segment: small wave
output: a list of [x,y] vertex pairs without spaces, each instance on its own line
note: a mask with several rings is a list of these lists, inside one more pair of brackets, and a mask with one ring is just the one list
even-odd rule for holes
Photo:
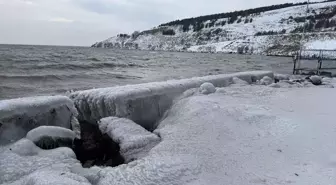
[[141,77],[134,76],[124,75],[115,75],[114,77],[118,79],[140,79]]
[[59,69],[64,70],[68,69],[72,70],[83,69],[83,70],[90,69],[109,68],[119,68],[138,67],[143,67],[145,66],[134,63],[123,64],[119,63],[109,63],[105,62],[107,63],[86,63],[74,64],[64,63],[60,63],[54,64],[56,63],[51,64],[35,65],[20,66],[22,67],[20,68],[39,69],[52,69],[50,70]]
[[9,62],[11,62],[15,60],[12,58],[6,57],[2,57],[1,56],[0,61]]
[[88,58],[88,60],[93,61],[100,61],[100,60],[94,57],[90,58]]
[[47,74],[35,75],[0,75],[0,81],[3,80],[16,80],[14,79],[21,80],[35,81],[44,80],[64,80],[77,78],[107,78],[126,79],[138,79],[142,77],[121,74],[109,73],[103,73],[101,74],[67,74],[51,75]]
[[4,85],[0,85],[0,91],[5,90],[9,91],[12,90],[16,90],[20,89],[20,87],[16,87]]
[[50,80],[53,79],[57,80],[61,80],[63,76],[57,75],[0,75],[0,79],[17,79],[34,80],[39,80],[46,79]]

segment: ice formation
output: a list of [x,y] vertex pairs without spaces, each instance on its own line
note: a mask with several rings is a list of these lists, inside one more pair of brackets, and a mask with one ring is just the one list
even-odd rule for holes
[[271,78],[267,76],[263,77],[260,81],[260,85],[268,85],[272,84],[274,80]]
[[76,134],[71,130],[65,128],[53,126],[41,126],[39,127],[34,129],[28,132],[26,138],[32,141],[38,146],[43,149],[52,149],[60,147],[68,147],[72,148],[73,142],[73,141],[76,137]]
[[201,85],[199,90],[201,94],[202,94],[206,95],[211,94],[215,92],[216,92],[216,87],[211,83],[208,82],[204,83]]
[[41,126],[39,127],[34,129],[28,132],[26,138],[34,142],[38,141],[41,138],[45,136],[47,136],[55,138],[57,137],[64,138],[72,139],[72,141],[75,137],[75,133],[71,130],[60,127],[52,126]]
[[212,83],[215,87],[225,87],[231,84],[233,77],[237,77],[249,83],[255,82],[266,76],[273,78],[273,72],[257,71],[252,72],[245,72],[230,74],[218,75],[201,77],[197,77],[189,79],[176,80],[172,80],[164,82],[156,82],[143,84],[122,86],[74,92],[69,96],[74,102],[79,113],[79,120],[84,120],[92,123],[96,123],[101,119],[107,117],[122,117],[130,119],[146,128],[150,130],[153,129],[153,125],[159,120],[167,109],[172,105],[173,99],[180,95],[185,91],[191,88],[197,88],[201,85],[206,82]]
[[73,151],[69,148],[59,148],[46,151],[39,148],[31,141],[27,139],[21,139],[15,143],[4,147],[0,147],[0,185],[25,185],[29,184],[34,185],[52,185],[50,184],[66,185],[70,184],[77,185],[89,185],[88,180],[81,176],[71,172],[72,165],[80,165]]
[[276,88],[280,88],[282,86],[278,83],[273,83],[269,85],[269,87]]
[[0,144],[4,144],[18,140],[26,136],[27,132],[33,129],[43,125],[56,126],[67,128],[76,127],[75,125],[71,126],[72,122],[72,118],[77,116],[77,111],[72,101],[68,97],[62,96],[45,96],[43,97],[32,97],[15,99],[7,100],[0,101],[0,122],[2,125],[0,128]]
[[[335,89],[317,87],[311,88],[296,88],[297,82],[283,82],[278,83],[288,84],[293,88],[272,88],[260,85],[230,86],[225,89],[225,94],[216,93],[205,96],[201,95],[190,95],[175,102],[166,114],[154,132],[160,138],[160,142],[150,149],[139,159],[114,168],[105,168],[93,167],[89,169],[83,169],[75,158],[75,154],[69,148],[60,148],[53,150],[45,151],[38,148],[29,140],[23,139],[11,145],[0,148],[0,185],[25,185],[76,184],[112,185],[116,184],[131,185],[198,185],[211,184],[215,185],[230,184],[242,184],[246,185],[261,184],[334,184],[334,170],[336,166],[335,157],[336,152],[334,114],[334,104]],[[99,123],[100,129],[104,131],[126,146],[133,146],[139,139],[145,143],[147,135],[152,138],[151,134],[132,122],[123,118],[106,118]],[[330,85],[335,84],[335,79],[330,79]],[[138,138],[133,138],[129,136],[135,134]]]
[[233,85],[236,86],[244,86],[249,84],[249,83],[245,81],[240,79],[241,78],[233,77],[232,81],[233,79]]
[[276,80],[280,80],[278,81],[283,80],[289,80],[290,79],[290,75],[280,74],[274,74],[274,79]]
[[322,78],[319,76],[318,76],[314,75],[316,76],[312,76],[308,79],[310,79],[314,85],[321,85],[322,83]]
[[149,151],[156,145],[160,142],[160,138],[156,135],[144,129],[144,128],[130,120],[125,118],[107,117],[109,118],[103,118],[99,123],[99,127],[102,133],[107,133],[113,140],[119,144],[120,148],[120,153],[124,158],[126,163],[146,156]]

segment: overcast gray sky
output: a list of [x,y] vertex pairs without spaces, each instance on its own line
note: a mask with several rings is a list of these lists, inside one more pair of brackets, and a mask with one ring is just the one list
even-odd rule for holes
[[[90,45],[97,41],[101,41],[118,33],[130,33],[135,30],[141,30],[148,29],[163,23],[178,19],[189,17],[230,11],[288,2],[291,2],[287,0],[0,0],[0,43],[13,44],[30,44],[53,45],[78,45],[85,46]],[[293,0],[292,2],[298,2],[301,0]]]

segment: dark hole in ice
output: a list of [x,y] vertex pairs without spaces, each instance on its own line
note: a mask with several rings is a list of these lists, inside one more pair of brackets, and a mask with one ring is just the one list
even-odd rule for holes
[[253,83],[257,82],[257,78],[255,76],[251,76],[251,79],[252,83]]
[[57,148],[62,147],[67,147],[72,148],[72,139],[68,138],[56,138],[48,136],[44,136],[39,139],[39,140],[35,142],[35,145],[43,149],[48,150]]
[[119,144],[115,142],[106,134],[102,134],[99,129],[98,124],[92,124],[88,122],[84,121],[80,122],[81,130],[81,139],[75,139],[73,148],[78,160],[80,160],[84,168],[85,167],[90,167],[95,165],[100,166],[109,166],[114,167],[124,163],[124,159],[120,154],[120,149]]
[[53,109],[49,112],[52,114],[56,114],[56,109]]
[[151,122],[147,121],[135,120],[134,122],[136,123],[145,129],[150,132],[153,132],[157,127],[157,125]]

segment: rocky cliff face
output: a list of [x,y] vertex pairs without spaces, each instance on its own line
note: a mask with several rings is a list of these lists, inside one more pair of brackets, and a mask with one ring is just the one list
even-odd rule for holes
[[[312,49],[336,49],[336,44],[325,46],[321,48],[321,44],[316,45],[317,42],[332,41],[336,42],[336,1],[329,1],[318,3],[310,4],[308,12],[304,3],[298,4],[289,4],[277,5],[248,10],[222,14],[218,14],[189,19],[179,20],[164,24],[152,29],[141,32],[135,32],[131,35],[125,34],[120,34],[103,41],[95,43],[92,47],[124,49],[157,50],[174,51],[207,52],[244,53],[274,55],[291,55],[298,50],[301,42],[308,48]],[[301,34],[306,31],[306,34]]]

